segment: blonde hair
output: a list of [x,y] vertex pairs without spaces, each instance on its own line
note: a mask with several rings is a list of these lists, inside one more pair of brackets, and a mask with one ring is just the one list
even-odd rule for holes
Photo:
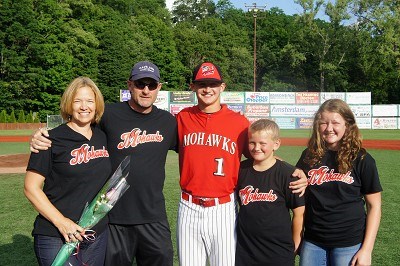
[[92,123],[99,123],[100,120],[104,112],[104,105],[105,107],[103,96],[101,92],[96,85],[90,78],[86,77],[77,77],[69,84],[67,88],[64,92],[61,99],[60,105],[61,115],[63,119],[67,121],[70,120],[72,113],[72,105],[73,101],[78,89],[83,87],[87,87],[91,88],[95,96],[95,103],[96,107],[94,119],[93,119]]
[[324,102],[316,112],[313,123],[312,135],[308,143],[308,151],[304,161],[311,166],[313,166],[320,162],[327,149],[324,141],[319,132],[319,128],[322,112],[329,112],[336,113],[342,116],[345,121],[346,127],[345,132],[342,139],[341,139],[336,160],[337,160],[339,173],[345,173],[351,169],[353,162],[357,157],[358,153],[361,152],[363,157],[367,151],[362,146],[362,138],[353,113],[348,105],[343,100],[337,99],[331,99]]
[[249,128],[249,132],[253,133],[261,131],[264,131],[271,135],[271,139],[274,140],[274,141],[279,139],[279,127],[274,121],[267,119],[259,119],[251,124]]

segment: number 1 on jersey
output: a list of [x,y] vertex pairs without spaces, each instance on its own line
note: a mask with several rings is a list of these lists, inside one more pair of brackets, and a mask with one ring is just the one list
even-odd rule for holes
[[212,173],[215,175],[220,176],[225,176],[223,169],[223,158],[215,158],[216,164],[217,162],[217,167],[216,172]]

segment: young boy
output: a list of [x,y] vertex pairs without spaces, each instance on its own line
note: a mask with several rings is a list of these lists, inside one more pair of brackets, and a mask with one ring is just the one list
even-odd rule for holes
[[[295,168],[287,163],[277,160],[274,156],[274,152],[280,147],[279,128],[275,122],[267,119],[260,119],[251,125],[248,132],[249,142],[249,148],[252,158],[242,162],[240,167],[238,184],[237,189],[240,206],[237,229],[236,265],[294,265],[294,258],[301,241],[304,207],[304,198],[292,193],[288,184],[296,178],[291,177]],[[293,213],[293,219],[291,220],[289,208]]]

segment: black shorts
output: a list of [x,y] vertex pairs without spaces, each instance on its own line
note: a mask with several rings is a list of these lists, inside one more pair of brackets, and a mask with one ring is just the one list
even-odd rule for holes
[[117,265],[122,266],[127,265],[131,266],[135,258],[137,265],[164,265],[168,266],[173,265],[173,249],[168,221],[161,221],[161,222],[133,225],[125,225],[109,224],[109,235],[106,256],[105,265]]

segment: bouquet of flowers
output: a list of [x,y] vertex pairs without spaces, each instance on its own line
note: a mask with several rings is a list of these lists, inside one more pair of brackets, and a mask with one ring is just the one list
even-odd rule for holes
[[[90,229],[100,221],[113,207],[118,200],[125,192],[129,188],[129,184],[127,183],[126,178],[129,173],[130,156],[126,156],[114,173],[102,188],[90,204],[87,204],[84,209],[78,224],[85,229]],[[65,243],[60,250],[52,264],[52,266],[60,266],[64,264],[75,249],[77,248],[79,241],[74,242]]]

